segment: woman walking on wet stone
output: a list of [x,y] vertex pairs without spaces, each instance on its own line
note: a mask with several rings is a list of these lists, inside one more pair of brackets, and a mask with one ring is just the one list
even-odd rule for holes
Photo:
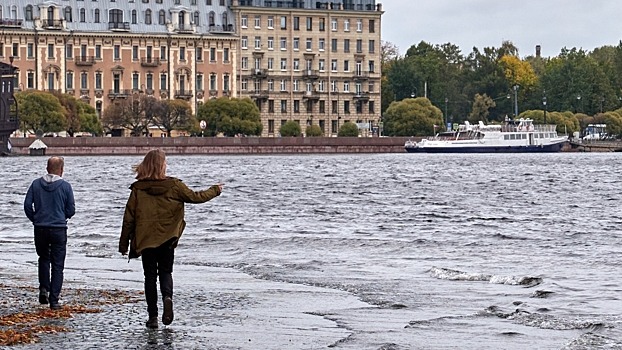
[[162,324],[167,325],[172,323],[174,317],[173,308],[173,282],[172,275],[175,249],[185,227],[184,203],[204,203],[220,195],[224,184],[216,184],[206,190],[194,191],[189,188],[179,179],[166,176],[166,157],[162,150],[153,150],[148,152],[141,163],[133,167],[137,181],[130,186],[131,192],[125,208],[121,235],[119,243],[119,251],[124,255],[129,252],[129,259],[141,256],[145,279],[144,284],[148,315],[147,328],[158,328],[157,282],[158,276],[163,304]]

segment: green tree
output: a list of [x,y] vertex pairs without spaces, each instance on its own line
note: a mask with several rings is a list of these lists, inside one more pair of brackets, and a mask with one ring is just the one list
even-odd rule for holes
[[221,133],[227,136],[234,136],[239,134],[246,135],[260,135],[263,128],[260,116],[260,112],[256,104],[250,98],[238,99],[232,99],[225,97],[209,100],[198,108],[197,117],[198,121],[205,120],[207,125],[205,130],[205,134],[211,136],[215,136]]
[[281,127],[279,131],[280,135],[283,137],[296,137],[301,135],[301,129],[300,124],[292,120],[289,120],[284,123]]
[[67,94],[57,93],[53,93],[58,99],[60,103],[64,108],[64,113],[67,121],[67,125],[66,131],[69,136],[73,137],[75,132],[79,132],[81,130],[80,119],[78,108],[78,100],[74,96]]
[[147,135],[148,127],[152,123],[153,119],[160,109],[160,104],[158,100],[152,96],[148,96],[141,94],[132,94],[129,98],[116,100],[103,111],[102,122],[108,129],[115,128],[121,128],[130,129],[132,136],[140,136]]
[[471,113],[469,115],[468,120],[472,123],[477,123],[482,120],[486,125],[489,122],[488,117],[490,109],[495,107],[496,105],[495,101],[485,94],[481,95],[476,93],[474,100]]
[[24,123],[26,129],[44,133],[66,131],[67,121],[64,109],[58,98],[51,93],[33,90],[31,91],[20,92],[15,94],[18,106],[20,120]]
[[154,111],[153,124],[157,126],[161,131],[165,132],[168,137],[171,137],[171,132],[174,130],[186,130],[191,129],[194,125],[194,119],[192,116],[192,111],[188,102],[180,99],[176,99],[174,100],[164,100],[158,101],[159,106]]
[[392,103],[386,111],[384,119],[384,134],[390,136],[423,136],[428,135],[436,129],[435,126],[442,125],[443,120],[441,110],[431,104],[429,100],[425,98],[416,98],[414,99],[407,99]]
[[318,137],[323,136],[323,134],[322,129],[318,126],[320,125],[310,125],[306,127],[305,132],[306,136],[309,137]]
[[103,133],[103,128],[100,120],[94,107],[87,103],[78,100],[76,106],[77,104],[77,109],[80,120],[80,130],[78,131],[88,132],[95,136],[101,136]]
[[355,123],[347,121],[339,128],[338,135],[340,137],[357,137],[359,136],[359,132],[358,127]]

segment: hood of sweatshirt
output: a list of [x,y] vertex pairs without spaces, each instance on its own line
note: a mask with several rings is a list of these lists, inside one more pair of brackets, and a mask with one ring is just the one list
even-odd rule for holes
[[39,179],[40,184],[43,189],[49,192],[55,191],[59,186],[61,186],[63,178],[57,175],[51,174],[47,174],[45,175]]
[[130,186],[131,189],[139,190],[144,191],[151,195],[161,195],[167,192],[171,188],[179,181],[178,179],[169,177],[169,178],[162,180],[141,180],[137,181]]

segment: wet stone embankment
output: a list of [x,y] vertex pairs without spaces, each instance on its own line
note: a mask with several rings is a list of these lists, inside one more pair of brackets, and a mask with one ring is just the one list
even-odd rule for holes
[[[59,137],[45,137],[41,138],[46,147],[45,154],[50,155],[139,155],[147,153],[150,149],[159,148],[170,154],[277,154],[332,153],[404,153],[404,143],[409,138],[399,137],[288,137],[278,138],[256,137],[186,137],[164,138],[136,137],[77,137],[73,138]],[[27,155],[32,153],[29,148],[36,139],[32,138],[10,138],[12,155]]]

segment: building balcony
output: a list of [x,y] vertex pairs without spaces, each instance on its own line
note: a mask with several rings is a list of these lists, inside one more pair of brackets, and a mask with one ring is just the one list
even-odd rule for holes
[[318,92],[314,91],[306,91],[304,94],[303,99],[314,100],[318,100],[320,99],[320,95]]
[[310,70],[304,70],[303,73],[303,77],[306,79],[318,79],[319,77],[319,73],[317,70],[313,70],[309,69]]
[[267,69],[252,69],[251,73],[251,77],[255,79],[264,79],[268,77],[268,73]]
[[368,92],[357,92],[359,93],[354,93],[356,94],[352,97],[356,100],[366,101],[370,99],[370,96]]
[[0,27],[9,27],[18,28],[22,26],[23,20],[24,19],[20,19],[0,18]]
[[108,25],[108,29],[114,31],[129,31],[130,29],[130,23],[128,22],[109,22]]
[[74,60],[76,65],[79,66],[93,66],[95,63],[95,57],[93,56],[76,56]]
[[208,28],[208,32],[213,33],[217,33],[215,34],[222,33],[230,34],[234,33],[234,28],[233,24],[229,24],[225,25],[209,25]]
[[108,95],[109,98],[115,100],[113,99],[122,98],[128,98],[128,97],[131,93],[131,91],[129,90],[114,89],[110,89]]
[[193,25],[179,24],[178,24],[174,31],[178,33],[193,33],[195,32],[195,28]]
[[55,30],[59,30],[63,29],[63,20],[51,19],[47,19],[42,21],[42,27],[46,29]]
[[250,97],[254,99],[267,100],[269,96],[269,94],[268,90],[257,90],[253,91],[250,91]]
[[148,57],[144,58],[141,58],[141,66],[146,67],[158,67],[161,63],[159,58],[155,58]]
[[193,97],[193,91],[191,90],[175,90],[174,97],[174,98],[181,99],[189,99]]
[[369,78],[369,72],[368,72],[358,71],[360,72],[355,72],[353,76],[353,79],[360,81],[361,80],[368,80]]

